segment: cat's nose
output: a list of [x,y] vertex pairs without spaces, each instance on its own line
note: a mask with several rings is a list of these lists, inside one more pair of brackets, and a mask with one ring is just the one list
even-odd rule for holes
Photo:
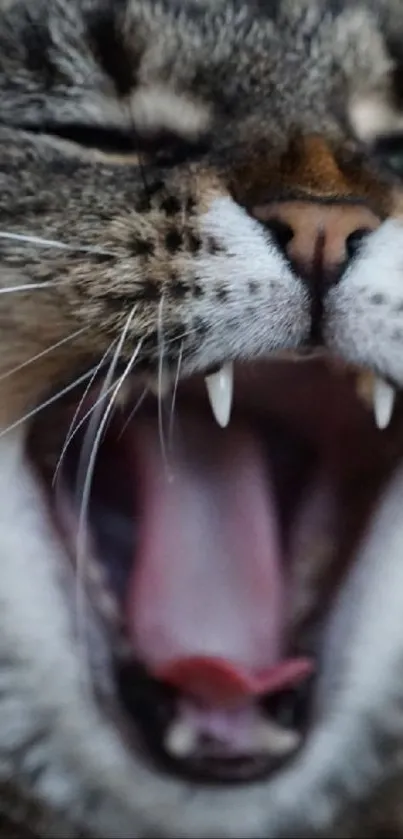
[[367,207],[360,203],[349,202],[345,200],[337,202],[303,200],[278,202],[254,207],[252,212],[254,217],[264,223],[277,245],[281,249],[293,266],[298,275],[309,285],[313,285],[317,291],[320,285],[328,286],[338,282],[349,261],[356,256],[364,241],[380,224],[381,220]]

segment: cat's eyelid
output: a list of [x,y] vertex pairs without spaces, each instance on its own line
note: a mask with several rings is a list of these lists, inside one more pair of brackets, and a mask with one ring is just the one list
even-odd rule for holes
[[137,133],[134,127],[132,131],[106,128],[78,123],[45,123],[37,126],[18,125],[18,127],[28,133],[47,136],[55,140],[73,144],[85,150],[97,151],[113,158],[117,156],[119,160],[126,158],[130,160],[135,156],[141,154],[151,161],[155,160],[170,166],[191,158],[198,154],[206,147],[202,144],[183,140],[175,135],[169,136],[165,133],[150,135],[148,138]]

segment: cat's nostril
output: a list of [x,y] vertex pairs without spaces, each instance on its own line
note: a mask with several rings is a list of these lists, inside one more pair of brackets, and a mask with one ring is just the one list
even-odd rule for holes
[[348,258],[350,259],[357,255],[361,248],[363,243],[368,236],[373,232],[370,228],[363,227],[356,230],[349,235],[346,240],[346,249]]
[[265,226],[280,249],[285,252],[289,244],[294,237],[294,231],[290,225],[278,219],[272,219],[264,224]]

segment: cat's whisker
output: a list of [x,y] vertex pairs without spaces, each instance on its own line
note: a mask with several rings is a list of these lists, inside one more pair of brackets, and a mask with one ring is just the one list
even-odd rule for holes
[[183,357],[184,343],[182,341],[179,353],[173,389],[172,396],[170,416],[169,429],[169,446],[171,450],[173,442],[174,424],[174,418],[176,403],[178,389],[181,369]]
[[106,429],[111,413],[115,406],[116,398],[124,382],[131,372],[141,349],[142,341],[139,341],[137,346],[123,373],[116,384],[98,428],[93,443],[82,493],[77,538],[76,563],[77,575],[76,579],[77,589],[77,603],[78,635],[81,640],[81,650],[86,650],[85,635],[85,604],[86,600],[85,583],[85,571],[84,564],[87,553],[87,524],[91,490],[96,460],[103,435]]
[[118,439],[120,440],[124,433],[126,429],[133,419],[135,415],[140,408],[144,401],[149,391],[147,385],[143,390],[134,406],[124,424],[119,434]]
[[27,360],[0,375],[0,382],[29,366],[67,343],[71,342],[80,335],[87,331],[89,327],[86,326],[79,329],[55,343],[36,354]]
[[[86,651],[85,622],[86,590],[85,585],[85,559],[87,555],[88,540],[87,523],[91,489],[96,460],[103,434],[105,430],[120,389],[133,367],[141,348],[142,340],[138,344],[116,385],[114,379],[121,352],[138,305],[134,305],[125,322],[104,380],[99,399],[94,407],[88,429],[85,436],[83,448],[80,456],[77,475],[76,494],[80,503],[76,544],[76,592],[77,614],[77,633],[80,640],[80,648],[85,656]],[[112,393],[102,417],[103,399],[112,386]],[[83,673],[88,672],[86,656],[83,662]]]
[[121,334],[117,342],[116,347],[107,372],[104,379],[99,398],[92,413],[92,417],[87,430],[82,451],[81,452],[77,476],[77,492],[80,496],[80,489],[83,485],[85,480],[92,441],[101,420],[102,404],[104,394],[109,393],[114,386],[114,380],[117,366],[118,366],[120,354],[137,307],[137,305],[132,308],[125,322]]
[[55,286],[58,283],[54,281],[46,281],[39,283],[35,283],[23,284],[9,287],[5,287],[0,289],[0,295],[4,294],[8,294],[18,292],[34,291],[39,289],[51,287]]
[[22,244],[33,244],[43,248],[50,248],[73,252],[97,255],[102,256],[115,257],[119,256],[115,252],[95,246],[73,245],[56,240],[43,238],[28,234],[18,234],[5,231],[0,231],[0,239],[18,242]]
[[113,390],[115,386],[115,381],[105,392],[104,390],[92,406],[88,409],[84,415],[76,425],[74,425],[75,420],[76,420],[86,396],[93,385],[93,379],[87,387],[78,407],[75,412],[73,420],[70,425],[58,462],[55,468],[54,476],[52,484],[54,486],[68,448],[80,430],[91,416],[110,394]]
[[[86,476],[88,472],[88,465],[91,455],[91,448],[93,440],[100,423],[103,398],[114,386],[114,377],[119,358],[119,354],[125,337],[125,329],[123,329],[105,376],[100,395],[89,413],[90,419],[79,458],[76,482],[76,495],[75,506],[80,505],[81,487],[85,488]],[[86,684],[89,690],[89,675],[85,626],[86,595],[85,580],[85,568],[84,564],[88,546],[86,522],[81,501],[81,512],[77,531],[76,550],[76,576],[75,580],[76,592],[76,619],[83,678],[85,673],[87,680]]]
[[40,412],[68,394],[71,391],[89,379],[96,368],[95,366],[80,376],[75,380],[50,397],[23,416],[11,424],[6,428],[0,431],[0,438],[30,420]]
[[85,414],[78,424],[76,423],[84,403],[95,382],[96,377],[104,365],[107,357],[111,352],[116,341],[115,339],[106,350],[97,366],[93,375],[87,385],[74,413],[73,418],[70,424],[58,461],[56,465],[52,482],[53,488],[57,481],[58,474],[69,446],[76,434],[88,418],[98,405],[100,400],[106,397],[109,391],[106,391]]
[[164,420],[163,409],[164,405],[163,401],[166,394],[167,386],[167,380],[166,371],[164,365],[164,354],[165,348],[163,328],[163,317],[164,295],[162,295],[160,301],[158,309],[158,321],[157,325],[158,343],[158,363],[157,386],[158,412],[158,423],[161,452],[167,478],[171,480],[171,476],[165,440]]
[[171,338],[164,338],[164,348],[177,344],[179,341],[183,344],[185,339],[189,337],[194,334],[194,330],[190,328],[186,328],[185,330]]

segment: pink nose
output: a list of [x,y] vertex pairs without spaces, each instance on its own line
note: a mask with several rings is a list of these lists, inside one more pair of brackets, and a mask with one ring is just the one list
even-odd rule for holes
[[309,283],[320,281],[329,284],[337,282],[348,260],[354,256],[363,239],[380,225],[380,221],[369,208],[359,203],[347,202],[331,203],[327,205],[318,201],[302,201],[294,200],[266,204],[254,207],[251,213],[258,219],[263,222],[274,235],[278,244],[295,268],[298,274]]

